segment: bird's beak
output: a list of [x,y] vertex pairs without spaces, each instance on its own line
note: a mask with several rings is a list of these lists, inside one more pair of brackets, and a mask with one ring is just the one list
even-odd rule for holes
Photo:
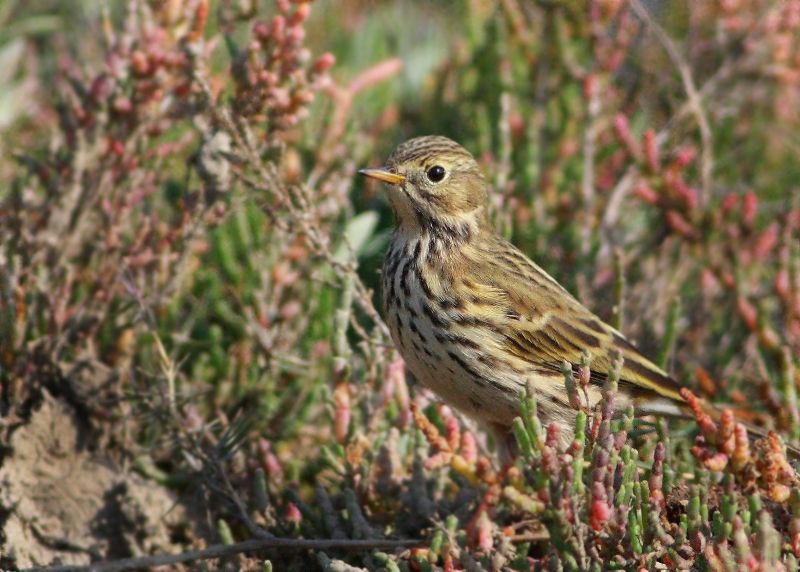
[[368,177],[382,181],[392,185],[401,185],[405,180],[405,176],[399,174],[393,173],[382,168],[380,169],[363,169],[359,170],[359,173]]

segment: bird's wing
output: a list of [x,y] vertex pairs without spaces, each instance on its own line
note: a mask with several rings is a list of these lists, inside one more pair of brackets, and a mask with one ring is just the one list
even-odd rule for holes
[[602,386],[617,351],[624,357],[619,390],[629,396],[637,407],[652,402],[682,402],[679,384],[661,369],[644,356],[619,332],[601,320],[579,302],[543,270],[512,245],[498,237],[483,246],[490,251],[480,255],[481,263],[473,265],[469,272],[471,277],[502,292],[501,302],[509,319],[504,334],[506,351],[530,363],[559,371],[563,360],[570,362],[576,370],[583,351],[587,351],[591,356],[592,383]]
[[[680,393],[681,386],[665,372],[643,355],[619,332],[592,313],[544,271],[511,244],[499,238],[492,238],[493,242],[482,245],[490,251],[480,254],[481,263],[473,262],[467,270],[472,281],[477,281],[482,288],[494,291],[493,302],[503,306],[497,309],[508,318],[503,332],[506,351],[520,359],[559,373],[564,359],[576,370],[584,350],[591,354],[591,384],[603,386],[617,351],[624,359],[619,382],[620,393],[628,397],[639,413],[685,417],[693,417]],[[744,423],[751,438],[767,436],[769,432],[763,428]],[[702,408],[715,420],[719,420],[720,410],[701,400]],[[800,449],[787,444],[787,456],[800,461]]]

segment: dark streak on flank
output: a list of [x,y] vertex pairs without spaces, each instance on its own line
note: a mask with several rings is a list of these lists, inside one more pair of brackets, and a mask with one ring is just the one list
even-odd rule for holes
[[483,376],[452,351],[448,351],[448,356],[454,361],[469,375],[473,378],[473,380],[482,385],[488,384],[504,393],[516,395],[516,392],[511,388],[495,380]]
[[[492,369],[497,370],[501,368],[501,362],[496,357],[488,355],[484,353],[477,354],[477,359],[483,364]],[[503,367],[510,367],[510,364],[502,364]]]
[[424,314],[428,317],[434,326],[444,329],[448,327],[447,323],[438,316],[428,303],[424,302],[422,305],[422,310]]
[[527,368],[520,368],[507,361],[501,360],[493,356],[488,355],[484,353],[477,354],[477,359],[483,364],[494,371],[509,370],[515,374],[522,375],[528,371]]
[[441,309],[446,311],[450,309],[463,309],[463,299],[454,297],[449,297],[441,301],[439,305],[440,305]]
[[409,326],[410,330],[424,343],[427,344],[428,340],[426,335],[420,331],[414,321],[410,321]]
[[449,342],[456,344],[473,349],[477,349],[480,347],[478,343],[466,337],[454,334],[448,334],[447,338]]
[[462,359],[459,355],[452,351],[447,351],[448,356],[455,362],[469,375],[476,381],[481,384],[485,384],[486,380],[473,368]]
[[489,329],[493,331],[497,331],[496,326],[491,322],[472,316],[463,314],[459,314],[452,317],[452,321],[457,325],[473,327],[479,327]]

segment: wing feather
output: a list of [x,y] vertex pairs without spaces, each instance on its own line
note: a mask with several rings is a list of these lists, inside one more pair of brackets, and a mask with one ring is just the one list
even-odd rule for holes
[[[544,271],[508,242],[492,235],[491,242],[483,245],[484,251],[476,253],[473,272],[468,273],[474,280],[503,294],[495,297],[509,321],[505,339],[505,350],[522,360],[559,372],[563,360],[568,360],[576,370],[583,351],[588,351],[592,358],[592,382],[601,385],[610,369],[615,351],[621,353],[624,359],[620,383],[621,387],[635,402],[658,398],[682,402],[679,392],[680,385],[660,368],[644,356],[619,332],[598,318]],[[491,273],[481,272],[487,258],[498,261],[491,265]]]

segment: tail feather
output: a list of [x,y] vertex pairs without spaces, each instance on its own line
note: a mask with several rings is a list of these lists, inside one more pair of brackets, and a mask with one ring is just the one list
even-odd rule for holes
[[[667,398],[657,397],[637,404],[636,410],[642,415],[652,415],[686,419],[697,417],[686,400],[678,401]],[[767,439],[771,431],[763,427],[758,426],[750,422],[737,419],[737,422],[744,426],[751,441],[758,439]],[[705,401],[697,399],[703,411],[715,422],[720,422],[723,412],[717,407]],[[800,448],[784,442],[787,457],[795,462],[800,462]]]

